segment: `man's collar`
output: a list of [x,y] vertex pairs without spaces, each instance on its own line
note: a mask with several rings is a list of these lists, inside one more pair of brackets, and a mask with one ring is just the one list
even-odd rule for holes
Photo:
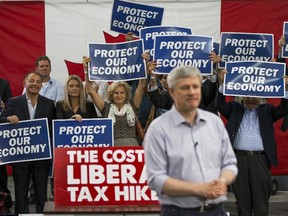
[[[183,123],[187,123],[186,119],[182,116],[182,115],[177,109],[175,105],[173,105],[171,109],[171,110],[173,113],[172,118],[174,125],[178,125]],[[195,118],[195,122],[194,120],[195,125],[199,124],[200,121],[207,121],[207,117],[205,116],[203,112],[204,112],[204,111],[198,108],[197,107]]]

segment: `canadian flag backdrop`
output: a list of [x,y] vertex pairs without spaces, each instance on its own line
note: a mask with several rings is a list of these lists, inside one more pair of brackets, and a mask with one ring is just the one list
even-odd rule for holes
[[[113,2],[112,0],[83,0],[59,1],[55,0],[37,1],[12,1],[0,0],[0,77],[9,80],[14,97],[22,93],[24,75],[28,72],[35,69],[35,59],[42,55],[48,55],[52,63],[52,77],[64,82],[68,75],[67,62],[81,63],[82,57],[88,53],[87,42],[105,43],[103,30],[114,36],[119,34],[110,30]],[[220,32],[238,32],[269,33],[274,34],[275,46],[274,52],[278,52],[277,42],[282,34],[284,21],[288,21],[288,0],[204,0],[200,1],[194,0],[141,0],[135,0],[132,2],[164,8],[162,25],[174,25],[192,28],[193,34],[212,36],[215,42],[220,42]],[[278,146],[279,166],[273,169],[273,174],[278,175],[288,174],[288,135],[279,130],[282,120],[275,124]],[[280,100],[268,100],[276,105]]]

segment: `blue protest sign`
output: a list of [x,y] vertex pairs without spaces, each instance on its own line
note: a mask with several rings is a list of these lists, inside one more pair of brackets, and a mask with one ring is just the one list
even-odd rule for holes
[[284,22],[283,25],[283,35],[285,38],[286,42],[284,46],[282,48],[282,56],[280,57],[284,58],[288,58],[288,22]]
[[137,36],[139,36],[139,30],[144,27],[148,26],[152,26],[161,25],[162,21],[163,13],[164,9],[162,8],[145,5],[122,1],[118,0],[114,0],[112,15],[111,24],[111,30],[121,33],[126,34],[129,32],[133,32]]
[[198,36],[186,35],[184,36],[156,36],[154,46],[155,51],[154,55],[154,59],[157,63],[157,67],[155,73],[163,74],[168,73],[175,67],[182,65],[185,65],[197,67],[203,75],[211,75],[213,68],[213,64],[211,60],[209,60],[209,55],[213,49],[213,38],[204,36]]
[[190,28],[174,26],[151,26],[149,27],[145,27],[141,29],[140,30],[140,37],[143,41],[144,44],[144,48],[145,52],[147,50],[150,52],[151,58],[152,59],[154,55],[154,48],[153,50],[154,45],[154,41],[156,36],[160,36],[179,35],[192,35],[192,29]]
[[220,44],[215,42],[213,42],[213,50],[216,54],[217,56],[219,54]]
[[224,95],[241,96],[248,96],[270,98],[283,98],[285,95],[285,88],[284,81],[283,77],[285,73],[285,63],[269,62],[260,62],[252,61],[250,62],[242,61],[240,62],[230,62],[226,63],[226,67],[227,73],[224,80]]
[[273,34],[265,34],[243,33],[221,33],[221,37],[220,50],[221,61],[219,67],[224,69],[225,62],[248,61],[268,61],[272,59],[274,54],[274,38]]
[[[215,42],[213,42],[213,51],[217,54],[215,55],[219,55],[220,44]],[[219,64],[213,64],[213,69],[216,70],[217,69],[217,65]]]
[[132,80],[146,78],[146,65],[144,60],[142,57],[143,52],[143,47],[142,40],[135,40],[130,42],[107,44],[88,43],[89,55],[91,59],[89,71],[89,79],[92,81],[97,81],[101,80],[106,81]]
[[96,119],[84,119],[80,122],[76,120],[71,119],[67,120],[68,119],[63,119],[53,120],[53,143],[55,148],[62,147],[105,147],[114,146],[113,129],[112,120],[107,118],[103,119],[98,118]]
[[51,149],[49,135],[48,123],[46,118],[44,119],[21,121],[17,124],[13,124],[9,123],[0,124],[0,163],[1,165],[5,164],[21,162],[38,160],[51,159]]

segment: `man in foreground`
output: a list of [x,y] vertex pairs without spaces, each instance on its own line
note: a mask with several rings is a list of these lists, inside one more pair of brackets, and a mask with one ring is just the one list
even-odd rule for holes
[[161,205],[161,216],[178,215],[224,216],[226,213],[222,203],[226,200],[227,188],[234,180],[238,172],[237,168],[236,159],[227,133],[223,123],[219,117],[204,110],[198,109],[201,99],[201,89],[202,77],[200,71],[196,68],[188,66],[181,66],[172,70],[168,76],[168,80],[169,92],[174,101],[173,108],[159,117],[152,122],[145,136],[143,145],[147,172],[147,180],[150,188],[156,191]]

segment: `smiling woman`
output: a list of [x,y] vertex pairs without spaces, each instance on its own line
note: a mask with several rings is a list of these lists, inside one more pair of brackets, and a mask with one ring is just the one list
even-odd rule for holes
[[[100,95],[95,90],[91,81],[89,81],[88,75],[89,74],[85,73],[86,85],[86,91],[90,96],[93,102],[97,107],[100,111],[103,117],[107,117],[112,119],[113,123],[114,137],[114,146],[137,146],[143,144],[138,142],[136,131],[137,113],[141,104],[144,93],[144,89],[146,84],[146,79],[140,79],[132,99],[131,96],[131,88],[127,82],[119,81],[111,84],[108,89],[108,95],[107,97],[108,101],[104,101]],[[87,64],[92,60],[88,57],[83,57],[83,67],[86,71],[88,67]]]
[[108,93],[108,102],[103,100],[93,88],[90,81],[86,80],[87,91],[94,103],[101,112],[103,117],[113,118],[112,119],[114,126],[114,146],[137,146],[139,145],[138,141],[136,137],[136,130],[135,126],[137,113],[141,103],[144,92],[144,88],[146,81],[146,79],[139,81],[139,84],[132,99],[131,98],[131,88],[127,82],[115,82],[109,86]]

